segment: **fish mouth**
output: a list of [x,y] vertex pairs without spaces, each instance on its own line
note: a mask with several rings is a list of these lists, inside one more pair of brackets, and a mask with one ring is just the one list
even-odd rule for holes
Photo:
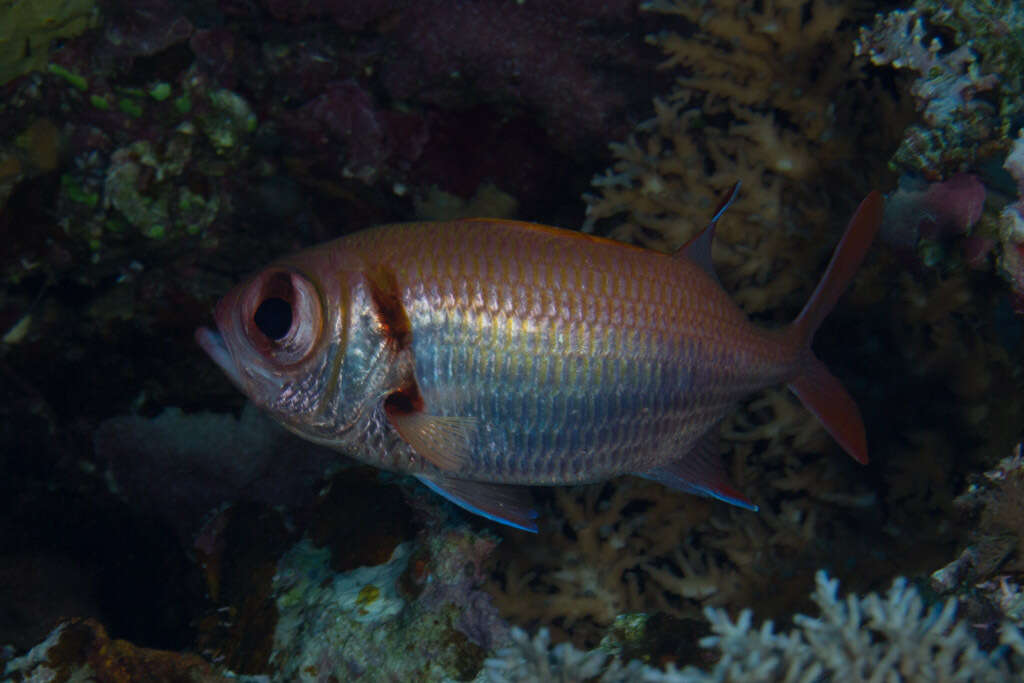
[[198,344],[238,387],[244,387],[243,379],[225,343],[222,335],[218,332],[205,327],[200,327],[195,332],[195,339]]

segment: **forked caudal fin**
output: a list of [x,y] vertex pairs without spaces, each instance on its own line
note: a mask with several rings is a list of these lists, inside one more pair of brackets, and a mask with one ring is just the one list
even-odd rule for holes
[[806,305],[792,324],[791,332],[799,343],[807,349],[806,360],[799,375],[789,385],[807,409],[811,411],[848,454],[862,464],[868,461],[865,430],[858,407],[840,383],[809,350],[815,332],[845,290],[864,258],[881,224],[884,200],[879,192],[872,192],[864,199],[851,219],[845,232],[830,261],[824,275]]

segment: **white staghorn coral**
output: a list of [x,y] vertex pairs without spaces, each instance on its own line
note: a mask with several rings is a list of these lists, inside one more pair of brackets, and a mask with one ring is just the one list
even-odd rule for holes
[[[911,680],[948,681],[1003,681],[1010,674],[1008,659],[983,652],[962,621],[956,621],[956,602],[953,598],[942,605],[927,607],[917,590],[901,577],[896,579],[884,598],[874,593],[861,597],[851,595],[843,599],[838,596],[838,581],[819,571],[812,599],[822,610],[818,618],[798,614],[793,620],[799,628],[787,634],[775,634],[770,620],[758,630],[751,630],[751,610],[745,610],[734,623],[722,609],[709,609],[705,612],[716,634],[701,641],[702,646],[722,649],[723,656],[710,674],[687,670],[681,680],[692,681],[888,681]],[[1003,626],[1004,642],[1012,642],[1021,636],[1011,623]]]
[[708,672],[694,667],[660,671],[634,661],[626,665],[598,650],[582,652],[565,643],[550,649],[546,630],[531,640],[522,630],[514,633],[514,645],[485,663],[485,680],[491,683],[532,680],[544,683],[591,679],[607,683],[810,683],[830,681],[857,683],[887,683],[907,680],[993,682],[1011,680],[1024,669],[1024,635],[1007,620],[1001,630],[1002,647],[989,654],[981,649],[964,622],[956,620],[956,599],[928,607],[918,591],[902,577],[896,579],[885,596],[879,594],[838,596],[839,581],[819,570],[812,598],[821,611],[818,617],[795,615],[796,628],[786,633],[776,633],[770,620],[755,629],[751,610],[743,610],[734,621],[724,609],[708,608],[704,611],[714,634],[699,641],[702,647],[720,651],[721,657]]

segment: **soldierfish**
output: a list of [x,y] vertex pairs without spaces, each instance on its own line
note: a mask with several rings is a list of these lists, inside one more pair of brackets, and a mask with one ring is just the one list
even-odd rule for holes
[[527,485],[586,484],[630,473],[755,510],[755,506],[729,484],[716,450],[716,426],[747,394],[785,382],[854,460],[867,462],[866,434],[856,403],[810,349],[813,334],[853,277],[880,226],[883,199],[874,191],[858,207],[815,292],[793,323],[778,330],[752,325],[719,284],[710,262],[714,226],[737,192],[738,185],[714,214],[707,228],[673,256],[581,233],[522,222],[482,219],[387,225],[358,232],[284,258],[243,281],[218,302],[214,314],[217,330],[197,329],[196,340],[241,391],[292,432],[381,468],[412,474],[431,489],[467,510],[523,530],[537,531]]

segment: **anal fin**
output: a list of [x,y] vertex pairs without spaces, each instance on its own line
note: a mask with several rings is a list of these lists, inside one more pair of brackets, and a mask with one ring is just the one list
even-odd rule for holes
[[732,486],[718,451],[718,430],[716,425],[703,436],[692,450],[680,459],[661,467],[637,474],[636,476],[656,481],[675,490],[717,499],[748,510],[757,511],[758,507]]
[[444,477],[431,477],[424,475],[415,475],[423,484],[446,499],[470,512],[494,521],[525,531],[537,533],[537,526],[534,521],[538,515],[533,506],[528,489],[520,486],[482,483],[474,481]]

